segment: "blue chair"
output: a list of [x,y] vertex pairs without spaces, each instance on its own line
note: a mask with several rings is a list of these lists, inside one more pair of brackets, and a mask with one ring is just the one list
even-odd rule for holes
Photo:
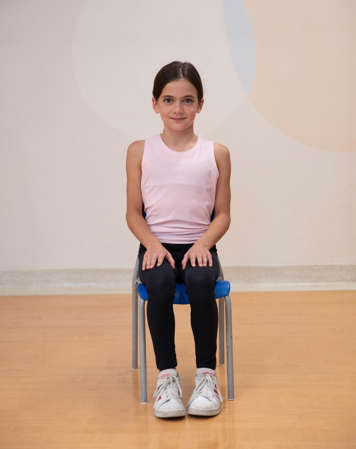
[[[141,403],[147,403],[147,378],[146,355],[146,340],[145,307],[148,297],[146,286],[141,281],[139,277],[139,258],[137,256],[132,279],[132,369],[138,369],[138,320],[140,332],[139,334],[140,352],[140,377],[141,399]],[[218,258],[219,272],[215,287],[215,296],[219,301],[219,317],[218,322],[219,344],[219,361],[220,365],[224,365],[224,350],[226,345],[228,395],[229,400],[234,400],[234,379],[233,356],[232,327],[232,315],[231,300],[229,295],[230,291],[230,283],[224,279],[223,272]],[[189,299],[186,290],[185,284],[177,283],[173,303],[176,304],[189,304]],[[143,206],[143,215],[145,218],[144,204]],[[211,220],[214,216],[214,210],[211,217]],[[226,327],[226,340],[225,337],[225,325]],[[140,301],[137,300],[139,295]],[[226,318],[224,321],[224,314]]]

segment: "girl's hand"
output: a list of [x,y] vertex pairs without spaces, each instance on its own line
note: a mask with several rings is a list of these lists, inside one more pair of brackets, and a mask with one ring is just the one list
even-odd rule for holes
[[174,270],[175,266],[175,262],[170,252],[160,243],[156,243],[149,247],[148,247],[143,257],[142,270],[154,268],[157,260],[157,266],[160,266],[166,257]]
[[207,266],[207,262],[212,268],[213,264],[212,256],[207,246],[197,241],[196,241],[192,247],[186,252],[182,261],[182,267],[184,270],[189,259],[193,267],[195,267],[195,260],[197,260],[199,266]]

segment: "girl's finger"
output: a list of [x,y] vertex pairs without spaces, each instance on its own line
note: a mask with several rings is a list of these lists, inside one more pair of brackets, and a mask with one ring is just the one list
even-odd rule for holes
[[156,260],[156,256],[152,256],[150,259],[150,261],[149,268],[153,268],[155,266]]
[[146,263],[146,269],[150,269],[152,266],[152,256],[147,256]]
[[209,260],[209,266],[212,267],[213,266],[213,262],[211,253],[209,252],[208,258]]
[[182,261],[182,268],[185,269],[186,262],[187,258],[187,254],[185,254]]
[[171,254],[169,252],[168,254],[169,260],[173,269],[175,268],[175,261]]

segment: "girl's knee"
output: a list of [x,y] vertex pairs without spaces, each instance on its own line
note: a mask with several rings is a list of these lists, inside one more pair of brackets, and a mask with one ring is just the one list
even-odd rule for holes
[[216,270],[212,267],[202,267],[196,266],[191,269],[187,270],[185,277],[185,282],[187,291],[202,292],[210,291],[214,289],[217,276],[216,275]]
[[168,300],[174,296],[175,284],[175,279],[173,270],[167,260],[168,266],[165,263],[158,267],[158,266],[142,271],[142,275],[143,281],[146,286],[148,293],[150,299],[155,301],[164,302]]

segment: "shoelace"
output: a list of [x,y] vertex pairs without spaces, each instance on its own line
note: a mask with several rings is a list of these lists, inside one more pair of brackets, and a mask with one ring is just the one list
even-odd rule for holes
[[218,385],[216,378],[214,374],[204,374],[198,376],[199,381],[195,388],[194,392],[194,396],[200,395],[204,396],[210,400],[213,400],[214,396],[214,392],[217,394],[221,402],[223,401]]
[[158,384],[152,398],[156,398],[160,396],[160,395],[166,399],[166,401],[172,398],[173,397],[181,397],[182,395],[182,391],[180,385],[179,380],[177,376],[168,376],[162,380],[159,380]]

